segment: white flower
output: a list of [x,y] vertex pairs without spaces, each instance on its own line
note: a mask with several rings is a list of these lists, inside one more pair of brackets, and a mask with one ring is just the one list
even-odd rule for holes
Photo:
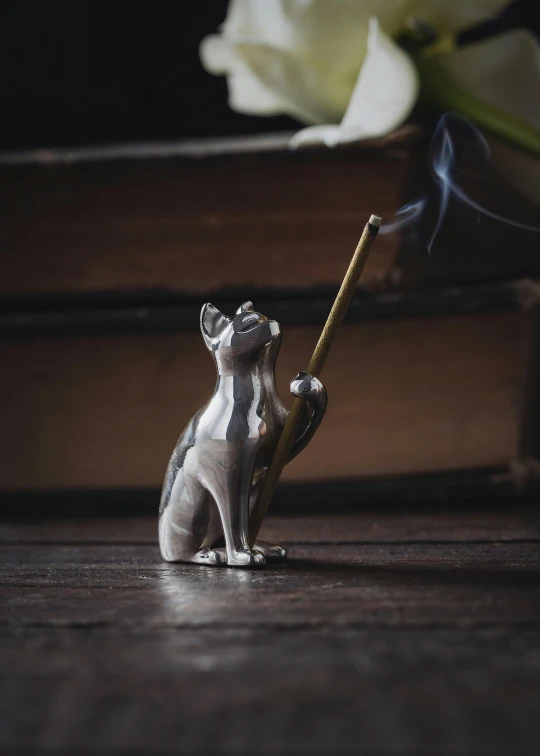
[[[440,31],[463,28],[497,12],[506,4],[504,0],[336,0],[230,0],[227,16],[218,35],[209,36],[201,42],[201,60],[211,73],[228,75],[229,105],[239,112],[258,115],[289,114],[309,126],[293,137],[292,146],[313,142],[322,142],[329,145],[384,135],[400,125],[410,114],[418,95],[418,77],[413,63],[392,38],[402,30],[407,19],[416,16],[432,23]],[[453,53],[447,60],[448,71],[467,89],[469,77],[472,94],[487,89],[492,100],[506,100],[492,93],[497,88],[487,64],[482,68],[475,45],[469,50]],[[510,85],[509,98],[517,96]],[[492,67],[497,61],[491,56]]]
[[540,129],[540,44],[533,34],[524,30],[515,30],[441,57],[439,62],[456,83],[479,100]]
[[[333,126],[329,132],[309,132],[295,141],[327,139],[331,142],[380,135],[393,129],[407,117],[416,100],[418,85],[415,69],[404,53],[387,35],[398,33],[411,5],[410,0],[310,0],[231,0],[221,34],[205,38],[201,45],[201,57],[204,65],[211,73],[228,75],[229,105],[238,112],[260,115],[288,114],[307,124],[339,124],[346,112],[342,133],[336,134]],[[369,21],[377,13],[379,24]]]
[[398,47],[382,32],[376,19],[371,17],[367,42],[367,52],[360,70],[346,110],[339,125],[323,125],[309,127],[298,132],[291,141],[291,147],[297,147],[304,144],[322,142],[331,148],[339,143],[350,142],[365,138],[379,136],[389,132],[400,125],[408,116],[417,99],[419,84],[415,68],[403,51]]

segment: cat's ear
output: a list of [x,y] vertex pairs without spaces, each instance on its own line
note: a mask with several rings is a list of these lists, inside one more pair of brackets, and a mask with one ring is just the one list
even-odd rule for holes
[[212,341],[218,337],[223,329],[230,323],[229,319],[210,303],[206,303],[201,310],[200,322],[201,330],[207,346],[210,350],[212,347]]
[[236,312],[237,315],[247,312],[254,312],[254,306],[252,302],[250,301],[246,301],[240,306]]

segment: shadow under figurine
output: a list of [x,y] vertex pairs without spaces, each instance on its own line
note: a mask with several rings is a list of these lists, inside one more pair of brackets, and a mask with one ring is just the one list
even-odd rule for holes
[[[248,538],[248,519],[288,415],[278,395],[275,383],[275,364],[282,338],[279,324],[254,311],[252,302],[245,302],[233,317],[226,317],[210,303],[204,305],[201,314],[201,329],[204,340],[215,361],[218,375],[213,398],[192,419],[179,439],[167,468],[160,505],[159,540],[163,559],[173,562],[188,562],[216,566],[254,567],[269,562],[285,561],[286,551],[282,547],[257,540],[254,549],[250,549]],[[291,394],[306,399],[303,425],[292,448],[289,461],[305,447],[314,434],[324,415],[327,403],[326,391],[320,381],[306,372],[301,372],[290,383]]]

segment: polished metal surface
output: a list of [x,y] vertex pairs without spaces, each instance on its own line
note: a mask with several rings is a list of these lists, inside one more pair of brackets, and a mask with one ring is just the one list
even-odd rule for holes
[[[281,547],[258,540],[251,551],[248,542],[248,518],[287,417],[287,412],[278,395],[275,383],[275,364],[282,338],[279,324],[254,311],[252,302],[245,302],[233,317],[227,317],[208,302],[201,311],[201,329],[204,340],[215,361],[218,375],[213,397],[192,419],[179,439],[167,468],[160,505],[159,539],[162,556],[167,561],[191,562],[208,565],[246,567],[261,565],[266,561],[283,561],[287,554]],[[303,424],[291,451],[290,460],[307,445],[323,418],[327,402],[326,392],[321,382],[304,371],[291,381],[291,393],[306,399],[306,411]],[[219,546],[223,536],[225,547]]]

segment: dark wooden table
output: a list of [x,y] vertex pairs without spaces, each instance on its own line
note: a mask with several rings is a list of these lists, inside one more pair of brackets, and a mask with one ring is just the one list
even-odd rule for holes
[[265,535],[289,545],[289,565],[252,572],[162,563],[158,553],[154,518],[85,520],[2,525],[1,692],[0,753],[90,754],[449,754],[538,754],[540,746],[540,515],[510,507],[506,512],[446,512],[268,519]]

